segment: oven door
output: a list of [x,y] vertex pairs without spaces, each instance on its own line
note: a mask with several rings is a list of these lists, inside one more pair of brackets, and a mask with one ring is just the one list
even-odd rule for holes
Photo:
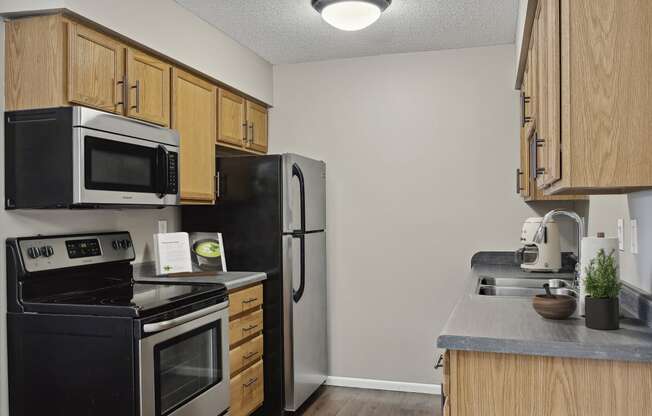
[[178,147],[82,127],[74,127],[73,132],[74,145],[73,150],[74,170],[73,181],[74,191],[73,196],[74,204],[99,205],[105,204],[176,205],[179,201],[177,185],[177,165]]
[[217,416],[228,410],[230,397],[229,390],[228,301],[171,320],[143,325],[145,334],[152,334],[139,340],[140,358],[140,416]]

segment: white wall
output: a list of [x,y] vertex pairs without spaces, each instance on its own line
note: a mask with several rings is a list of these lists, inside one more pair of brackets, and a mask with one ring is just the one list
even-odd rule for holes
[[[7,383],[6,328],[6,257],[4,242],[6,238],[39,234],[56,234],[76,232],[122,230],[132,231],[138,261],[151,260],[151,245],[152,235],[157,229],[157,220],[164,219],[168,221],[168,230],[176,230],[180,228],[179,210],[175,208],[168,208],[161,210],[129,210],[125,211],[111,210],[43,210],[27,210],[5,211],[3,201],[0,205],[0,241],[4,245],[0,252],[0,341],[0,377],[0,415],[4,416],[8,415],[7,400]],[[4,28],[4,23],[0,22],[0,81],[0,114],[4,111]],[[0,202],[4,200],[4,121],[0,126]]]
[[172,0],[122,0],[114,1],[92,0],[1,0],[0,5],[0,14],[66,8],[157,51],[192,67],[266,103],[273,104],[272,68],[271,64],[184,8]]
[[[275,107],[270,114],[270,152],[295,152],[327,161],[327,212],[331,375],[411,382],[433,383],[439,380],[432,369],[436,338],[466,284],[471,256],[478,250],[511,250],[517,248],[523,219],[537,214],[514,193],[516,168],[519,162],[517,92],[513,90],[514,45],[395,55],[278,66],[274,70]],[[539,214],[563,204],[540,205]]]
[[[624,221],[624,251],[619,252],[620,262],[620,274],[622,279],[648,293],[652,294],[652,190],[624,195],[591,196],[588,231],[589,235],[594,235],[598,232],[604,232],[610,237],[617,237],[617,220],[621,217]],[[633,254],[631,250],[631,219],[636,219],[638,231],[638,254]]]

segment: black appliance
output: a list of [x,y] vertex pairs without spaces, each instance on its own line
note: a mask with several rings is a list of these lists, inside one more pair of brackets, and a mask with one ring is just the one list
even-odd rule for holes
[[328,367],[326,327],[326,280],[325,163],[294,154],[216,158],[220,182],[220,195],[215,206],[187,206],[182,208],[182,229],[189,232],[202,231],[222,233],[228,269],[234,271],[242,270],[267,272],[267,279],[264,283],[264,343],[265,397],[263,407],[257,411],[257,415],[274,416],[297,410],[326,379]]
[[6,209],[120,206],[152,206],[159,207],[179,204],[178,169],[179,135],[176,131],[125,117],[79,106],[5,112],[5,205]]
[[228,296],[222,284],[179,284],[135,283],[132,279],[133,246],[129,232],[105,233],[7,239],[7,268],[9,407],[11,416],[55,415],[60,416],[92,415],[97,416],[216,416],[227,412],[229,404],[228,326]]

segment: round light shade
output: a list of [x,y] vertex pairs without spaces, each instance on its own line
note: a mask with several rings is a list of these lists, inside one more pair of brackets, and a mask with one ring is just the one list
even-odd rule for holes
[[374,23],[379,18],[381,13],[391,4],[391,0],[312,0],[312,5],[317,11],[321,13],[323,19],[331,25],[341,30],[348,31],[355,31],[363,29]]

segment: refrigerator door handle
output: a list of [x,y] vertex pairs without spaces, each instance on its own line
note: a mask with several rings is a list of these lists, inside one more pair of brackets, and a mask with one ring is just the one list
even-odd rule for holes
[[[299,181],[300,205],[300,222],[301,222],[299,231],[304,234],[306,230],[306,215],[305,185],[305,181],[303,173],[300,167],[297,163],[294,163],[292,167],[292,176],[297,177]],[[296,229],[294,232],[297,233]]]
[[293,287],[293,299],[296,304],[302,298],[305,288],[305,235],[298,233],[294,233],[292,237],[300,240],[300,287],[295,291]]
[[300,230],[293,231],[293,238],[298,238],[300,241],[300,285],[298,289],[293,291],[293,299],[296,304],[302,298],[305,288],[305,236],[306,226],[305,207],[306,203],[305,198],[305,181],[303,173],[300,167],[297,163],[294,163],[292,167],[292,176],[297,177],[299,182],[300,211]]

